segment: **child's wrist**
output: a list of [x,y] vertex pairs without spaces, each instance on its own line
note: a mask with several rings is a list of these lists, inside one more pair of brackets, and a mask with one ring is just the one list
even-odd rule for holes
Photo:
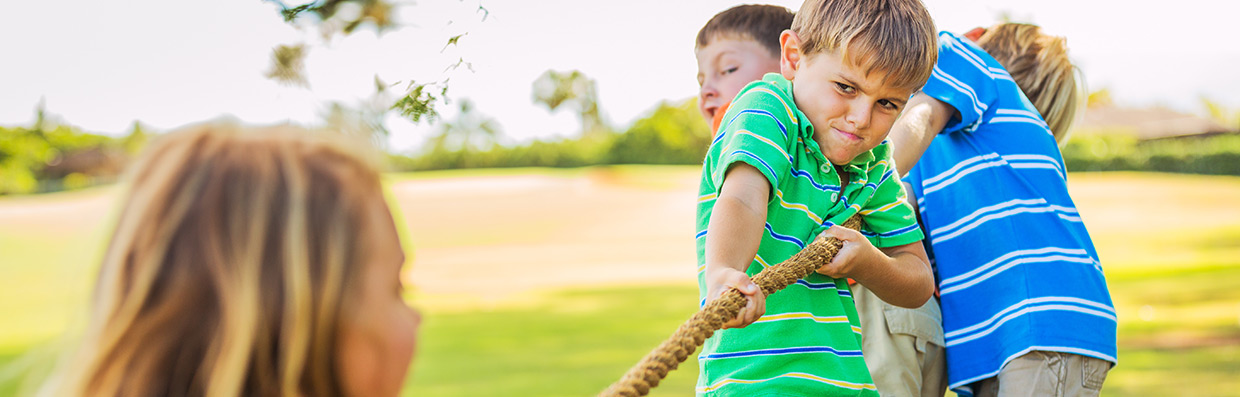
[[717,275],[721,272],[734,271],[745,273],[744,269],[737,266],[733,266],[716,262],[708,262],[705,267],[705,273],[708,279],[713,275]]

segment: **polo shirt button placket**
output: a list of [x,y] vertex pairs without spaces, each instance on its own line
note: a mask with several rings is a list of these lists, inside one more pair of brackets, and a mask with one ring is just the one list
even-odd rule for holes
[[[835,171],[831,163],[827,163],[820,166],[820,171],[825,174],[830,174]],[[837,201],[838,197],[837,193],[832,193],[830,199],[831,203]],[[842,185],[841,188],[842,190]]]

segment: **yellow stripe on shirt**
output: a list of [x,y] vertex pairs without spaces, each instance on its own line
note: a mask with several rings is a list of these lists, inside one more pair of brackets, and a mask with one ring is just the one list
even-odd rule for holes
[[820,323],[849,323],[847,316],[815,316],[811,313],[805,312],[792,312],[788,313],[785,313],[763,316],[753,323],[759,323],[779,321],[804,319],[808,319]]
[[784,101],[784,99],[773,91],[768,88],[762,87],[757,87],[745,92],[746,94],[754,92],[759,92],[763,93],[768,94],[775,98],[780,102],[787,113],[788,117],[793,124],[798,124],[797,118],[788,103]]
[[873,384],[861,384],[836,380],[805,373],[793,372],[766,379],[751,380],[735,379],[728,378],[706,387],[698,387],[696,392],[703,393],[714,391],[724,386],[731,384],[752,384],[765,382],[781,378],[797,378],[815,381],[853,390],[877,390]]
[[823,222],[822,218],[810,211],[807,205],[796,203],[790,203],[784,200],[782,191],[777,189],[775,192],[780,204],[782,208],[798,210],[806,214],[816,224],[822,224]]
[[904,203],[900,201],[895,201],[881,207],[869,210],[861,211],[860,214],[863,215],[868,215],[875,212],[884,212],[891,209],[896,207]]
[[737,130],[735,133],[738,135],[745,135],[753,137],[765,143],[774,148],[782,155],[784,159],[791,161],[792,159],[783,147],[767,138],[747,130]]

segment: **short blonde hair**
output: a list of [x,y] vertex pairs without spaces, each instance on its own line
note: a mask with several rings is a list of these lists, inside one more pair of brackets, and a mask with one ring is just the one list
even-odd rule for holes
[[1017,84],[1043,117],[1058,142],[1063,143],[1072,125],[1083,111],[1087,96],[1083,77],[1078,69],[1068,57],[1068,48],[1064,37],[1046,35],[1037,25],[1016,23],[1002,23],[988,29],[978,40],[977,44],[1000,63],[1011,75]]
[[236,126],[202,125],[166,135],[150,145],[128,175],[130,186],[121,215],[103,261],[82,346],[45,390],[45,394],[102,396],[189,395],[214,396],[256,395],[325,396],[342,394],[336,356],[336,330],[356,291],[347,286],[356,282],[368,253],[360,248],[370,232],[368,213],[382,194],[376,168],[348,146],[289,126],[250,131]]
[[791,28],[801,40],[801,52],[808,56],[822,52],[833,52],[845,60],[861,67],[868,73],[875,72],[885,73],[884,84],[895,87],[918,89],[927,81],[937,60],[937,38],[932,18],[920,0],[807,0],[796,13]]

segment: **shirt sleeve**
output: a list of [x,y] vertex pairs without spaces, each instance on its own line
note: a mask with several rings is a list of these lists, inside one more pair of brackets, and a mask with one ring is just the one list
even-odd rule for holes
[[792,163],[788,150],[791,134],[796,134],[798,130],[788,113],[790,108],[782,105],[788,101],[776,94],[776,88],[767,83],[754,83],[735,99],[724,116],[718,134],[707,157],[707,165],[711,167],[711,179],[715,193],[719,192],[728,169],[735,163],[745,163],[757,169],[768,180],[773,192],[784,179],[790,178]]
[[939,36],[939,50],[938,59],[931,76],[921,91],[927,95],[950,105],[958,111],[960,117],[949,121],[943,132],[947,133],[959,131],[972,132],[979,126],[982,117],[997,98],[996,82],[993,73],[1006,73],[1001,71],[993,71],[981,57],[984,52],[969,40],[943,31]]
[[[878,177],[874,194],[859,211],[863,221],[862,234],[876,247],[892,247],[917,242],[923,239],[924,235],[918,223],[911,207],[907,202],[908,197],[895,168],[888,166],[893,163],[888,149],[884,161],[880,161],[872,173]],[[888,146],[889,142],[882,145]]]

